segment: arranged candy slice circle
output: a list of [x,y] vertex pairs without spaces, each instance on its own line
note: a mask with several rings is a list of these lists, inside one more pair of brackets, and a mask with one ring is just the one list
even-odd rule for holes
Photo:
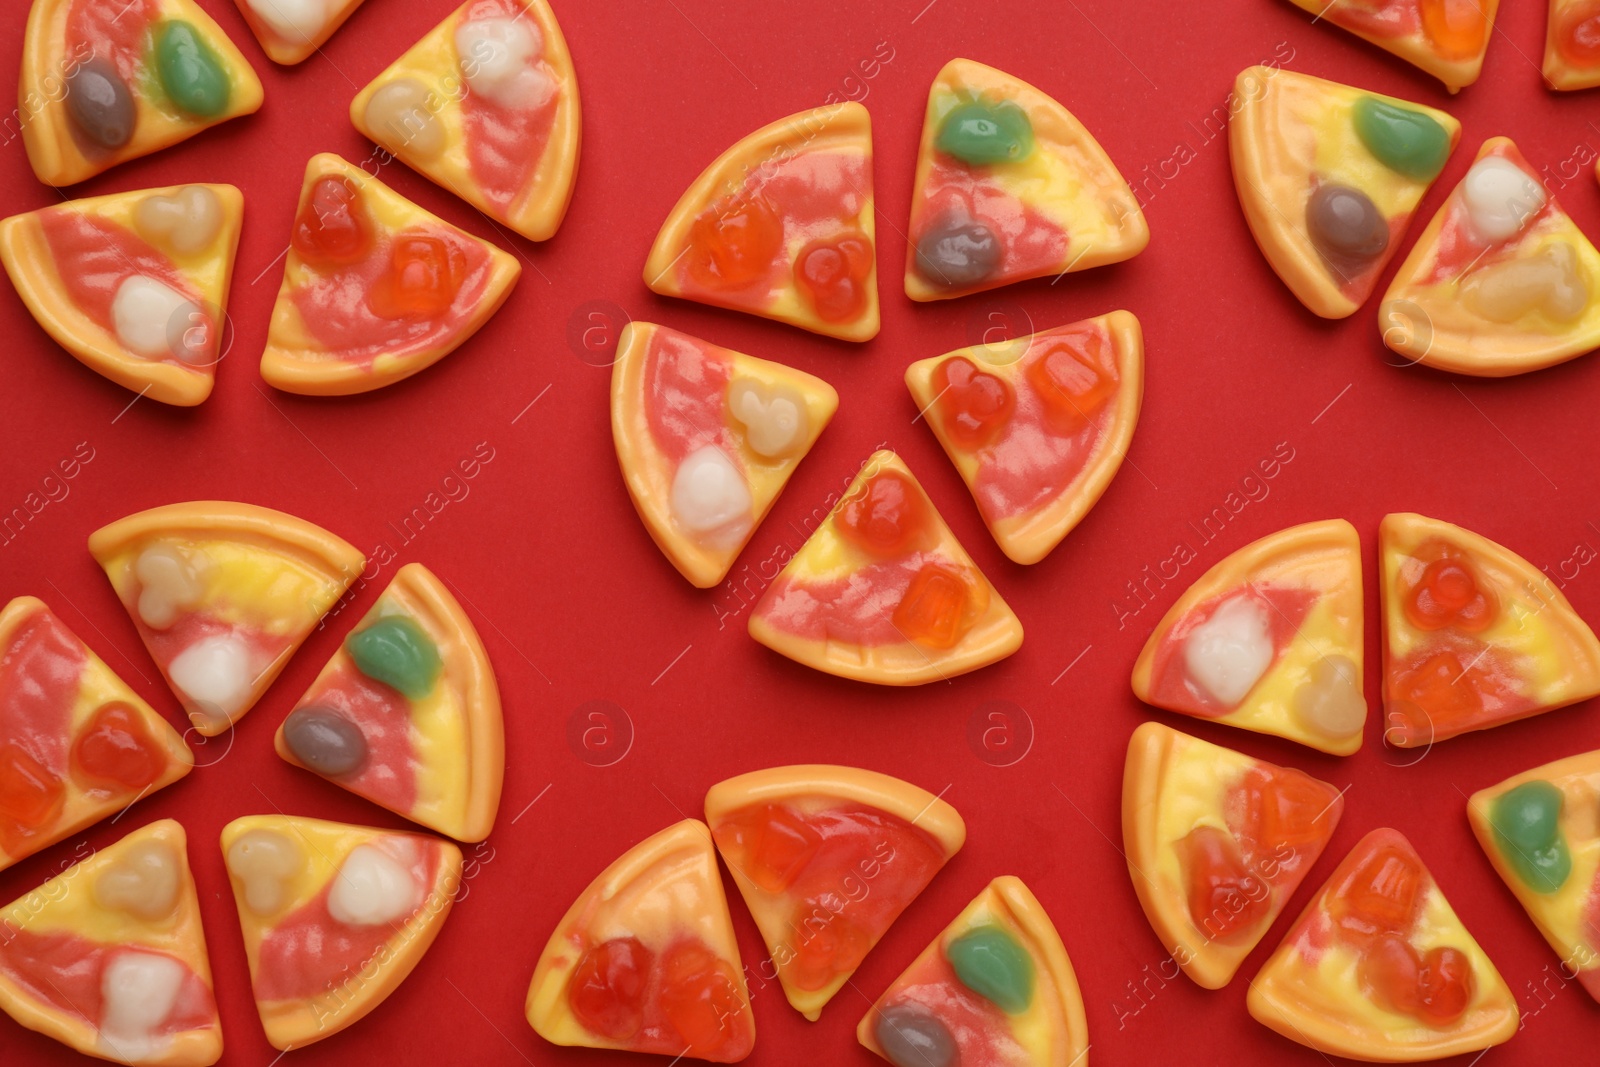
[[709,831],[699,820],[685,820],[651,836],[619,857],[583,891],[559,923],[539,958],[526,1000],[526,1018],[535,1031],[553,1044],[615,1049],[733,1063],[751,1054],[756,1028]]
[[911,207],[905,291],[912,300],[929,301],[969,294],[1033,278],[1050,277],[1133,258],[1148,244],[1148,228],[1136,197],[1093,135],[1062,105],[1033,86],[999,70],[965,59],[954,59],[941,69],[931,86],[919,152]]
[[1407,513],[1386,515],[1380,529],[1384,665],[1385,741],[1399,747],[1416,747],[1550,711],[1600,694],[1600,641],[1548,578],[1524,559],[1486,538],[1442,521]]
[[1485,141],[1474,164],[1438,211],[1393,279],[1380,308],[1379,323],[1387,346],[1417,363],[1463,374],[1497,377],[1541,369],[1600,348],[1600,253],[1557,203],[1537,173],[1508,138],[1498,137]]
[[1600,0],[1550,0],[1545,48],[1542,71],[1547,85],[1558,90],[1576,90],[1600,86]]
[[440,932],[461,883],[461,851],[452,843],[426,835],[395,832],[300,817],[256,815],[233,820],[222,830],[221,843],[237,907],[257,1009],[269,1042],[278,1049],[299,1048],[332,1035],[356,1023],[388,997],[412,971]]
[[906,370],[905,381],[920,411],[967,484],[996,542],[1012,561],[1029,565],[1047,556],[1096,503],[1118,471],[1132,439],[1143,395],[1144,355],[1141,326],[1131,312],[1115,312],[996,344],[978,345],[914,363]]
[[1347,855],[1252,982],[1246,1003],[1252,1017],[1285,1037],[1329,1055],[1384,1062],[1415,1062],[1475,1052],[1509,1040],[1519,1030],[1518,1006],[1500,974],[1458,918],[1410,842],[1397,831],[1385,828],[1368,833]]
[[892,451],[882,450],[869,457],[839,503],[777,576],[753,611],[747,628],[753,638],[781,654],[813,669],[860,681],[894,685],[922,684],[974,670],[1009,656],[1022,644],[1022,625],[951,532],[905,464]]
[[1600,749],[1546,764],[1474,793],[1467,806],[1471,826],[1486,855],[1560,959],[1563,977],[1576,977],[1593,998],[1600,1002],[1600,820],[1596,816],[1600,790]]
[[159,507],[127,516],[92,533],[87,547],[105,571],[151,655],[201,735],[212,736],[228,729],[253,706],[302,642],[365,567],[363,554],[341,539],[303,519],[241,502],[197,501]]
[[0,613],[0,870],[124,809],[139,799],[187,775],[194,759],[180,736],[39,600],[26,596],[13,599]]
[[0,259],[30,313],[57,343],[85,365],[113,381],[150,399],[181,406],[197,405],[209,397],[220,358],[225,313],[242,222],[243,198],[232,185],[195,184],[70,201],[0,221]]
[[275,63],[286,65],[298,64],[317,52],[355,11],[364,0],[235,0],[236,5],[266,54]]
[[1066,1066],[1084,1063],[1089,1046],[1085,1013],[1074,970],[1054,925],[1032,892],[1015,876],[1003,876],[992,881],[920,955],[878,1000],[856,1028],[859,1043],[897,1067],[955,1067],[960,1064],[1005,1067]]
[[23,45],[18,108],[24,142],[35,175],[47,185],[64,186],[80,182],[118,164],[166,148],[220,122],[257,111],[263,100],[262,85],[247,61],[219,27],[193,0],[33,0]]
[[849,979],[888,928],[965,842],[965,825],[955,809],[929,792],[893,777],[851,767],[800,765],[751,772],[717,783],[707,794],[705,811],[714,840],[760,930],[790,1004],[812,1022]]
[[579,154],[581,123],[576,73],[558,23],[546,0],[468,0],[356,95],[349,110],[355,128],[416,171],[532,241],[545,241],[558,230],[571,198]]
[[366,615],[357,624],[277,731],[274,747],[282,758],[422,825],[461,841],[481,841],[489,835],[497,812],[504,771],[504,736],[498,687],[483,644],[455,597],[420,563],[403,566]]
[[1315,20],[1335,25],[1403,59],[1441,80],[1452,93],[1478,80],[1500,0],[1384,0],[1378,4],[1368,0],[1291,0],[1295,5],[1316,16]]
[[1271,927],[1326,846],[1344,811],[1340,790],[1292,768],[1278,766],[1201,740],[1149,721],[1136,729],[1129,743],[1123,783],[1123,843],[1133,884],[1144,912],[1171,958],[1199,985],[1212,990],[1228,985],[1245,959]]
[[660,229],[643,270],[646,284],[655,292],[758,315],[844,340],[867,341],[878,333],[880,322],[877,288],[871,131],[868,111],[858,103],[848,102],[794,114],[755,131],[726,150],[689,186]]
[[720,583],[838,407],[837,392],[824,381],[793,368],[735,352],[653,323],[629,322],[620,333],[612,377],[610,421],[617,455],[631,498],[650,535],[675,567],[695,586],[706,589]]
[[1345,520],[1327,520],[1286,528],[1237,550],[1192,584],[1160,621],[1133,667],[1132,688],[1138,698],[1165,709],[1289,739],[1334,755],[1350,755],[1360,748],[1367,707],[1363,695],[1362,597],[1359,536]]
[[196,889],[188,862],[184,829],[172,819],[150,824],[93,853],[0,911],[0,1008],[27,1028],[46,1035],[86,1055],[124,1064],[158,1064],[164,1067],[206,1067],[221,1059],[223,1041]]
[[402,380],[434,364],[470,338],[502,306],[522,267],[513,256],[425,211],[339,156],[326,153],[312,157],[308,164],[261,366],[262,379],[280,390],[310,395],[345,395],[373,390]]
[[1273,269],[1302,303],[1321,317],[1339,318],[1352,314],[1370,296],[1383,269],[1396,252],[1418,204],[1444,166],[1459,137],[1460,123],[1442,111],[1285,70],[1256,66],[1240,73],[1232,97],[1240,103],[1229,124],[1229,144],[1236,189],[1252,234]]

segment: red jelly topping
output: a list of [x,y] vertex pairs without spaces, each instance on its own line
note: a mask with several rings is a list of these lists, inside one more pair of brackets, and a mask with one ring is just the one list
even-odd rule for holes
[[1439,945],[1423,956],[1406,940],[1398,935],[1386,934],[1373,943],[1362,956],[1359,971],[1360,979],[1377,1001],[1395,1011],[1415,1017],[1435,1026],[1447,1026],[1463,1014],[1471,1001],[1474,985],[1470,961],[1459,949]]
[[718,840],[741,857],[738,870],[765,892],[779,893],[787,889],[813,859],[821,845],[821,837],[798,812],[782,804],[761,804],[730,815],[715,830]]
[[921,490],[906,476],[894,470],[884,470],[876,473],[855,489],[842,503],[834,515],[834,524],[845,539],[875,556],[889,558],[901,555],[913,548],[922,540],[930,525],[929,506]]
[[951,649],[965,636],[987,605],[987,591],[969,579],[966,573],[945,562],[925,563],[912,578],[909,586],[893,614],[894,625],[909,640],[937,649]]
[[689,1048],[687,1054],[699,1058],[724,1059],[748,1039],[742,1021],[744,1000],[733,967],[696,940],[683,940],[670,947],[662,956],[660,1003],[664,1016]]
[[1410,851],[1396,843],[1377,844],[1340,883],[1332,887],[1327,898],[1327,909],[1336,928],[1345,939],[1363,949],[1385,935],[1408,936],[1420,913],[1426,884],[1426,874]]
[[1493,588],[1479,578],[1473,565],[1467,558],[1442,546],[1432,546],[1419,554],[1419,558],[1433,557],[1426,564],[1419,578],[1410,585],[1401,577],[1401,604],[1407,619],[1420,630],[1430,631],[1452,628],[1463,633],[1480,633],[1494,623],[1499,614],[1499,600]]
[[404,232],[396,235],[391,244],[389,269],[377,279],[368,297],[369,305],[375,314],[388,319],[436,318],[448,311],[454,301],[466,271],[465,258],[458,247],[429,234]]
[[1336,791],[1296,769],[1255,766],[1247,773],[1241,786],[1247,816],[1244,822],[1244,834],[1255,850],[1269,853],[1280,852],[1279,845],[1297,850],[1314,844],[1319,851],[1328,836],[1338,813],[1335,809]]
[[866,282],[873,266],[873,245],[862,232],[849,230],[838,236],[815,240],[804,247],[796,257],[795,273],[800,289],[805,293],[819,317],[828,322],[847,322],[860,316],[866,309],[869,294]]
[[13,859],[30,853],[47,843],[43,835],[55,823],[64,802],[70,715],[87,661],[86,648],[49,611],[40,609],[14,629],[8,644],[0,652],[0,850]]
[[1267,881],[1249,869],[1233,837],[1223,830],[1202,824],[1191,831],[1178,845],[1188,879],[1188,904],[1192,922],[1209,937],[1224,939],[1253,929],[1266,919],[1271,909],[1271,890]]
[[696,938],[686,938],[673,942],[656,955],[634,937],[622,937],[592,945],[583,952],[567,984],[567,1001],[578,1021],[590,1032],[639,1052],[731,1062],[748,1056],[754,1037],[737,971]]
[[748,192],[718,200],[700,214],[691,225],[686,263],[690,278],[709,289],[736,289],[750,286],[764,277],[783,246],[783,225],[776,208],[761,194]]
[[168,766],[169,756],[148,730],[142,717],[126,703],[117,700],[98,709],[73,745],[72,758],[74,770],[98,787],[112,786],[131,791],[138,791],[154,783]]
[[363,205],[361,192],[347,176],[330,174],[317,178],[297,215],[292,229],[291,245],[305,262],[315,267],[344,266],[358,262],[367,255],[373,244],[372,224]]
[[936,398],[934,402],[946,434],[961,448],[975,450],[989,443],[1006,426],[1016,408],[1016,398],[1010,385],[998,376],[981,370],[968,359],[957,356],[943,361],[933,370],[932,383]]
[[1038,354],[1030,359],[1026,370],[1027,378],[1060,428],[1068,432],[1077,432],[1117,393],[1118,377],[1113,342],[1102,330],[1092,327],[1069,327],[1055,332],[1038,347]]
[[647,984],[654,961],[654,955],[635,937],[613,938],[589,948],[579,960],[568,985],[568,1003],[579,1022],[590,1031],[613,1041],[625,1041],[633,1037],[643,1025]]

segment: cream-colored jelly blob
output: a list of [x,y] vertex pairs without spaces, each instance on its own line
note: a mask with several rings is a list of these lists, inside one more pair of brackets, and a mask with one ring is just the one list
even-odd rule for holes
[[1188,678],[1218,702],[1231,707],[1242,701],[1271,664],[1274,651],[1267,608],[1256,596],[1247,592],[1236,596],[1222,604],[1207,621],[1196,627],[1184,642],[1184,661]]
[[242,883],[246,907],[259,915],[271,915],[283,907],[287,900],[288,883],[305,865],[306,857],[302,848],[295,840],[280,832],[267,829],[255,829],[242,835],[229,847],[225,859],[230,873]]
[[808,428],[807,410],[804,399],[797,391],[782,385],[765,386],[759,382],[738,378],[730,384],[727,403],[731,416],[746,427],[746,442],[752,451],[765,458],[779,458],[793,454],[805,441]]
[[731,547],[740,543],[752,526],[752,497],[745,479],[721,448],[707,444],[688,455],[679,466],[674,476],[670,497],[670,507],[674,518],[679,524],[706,543],[719,547]]
[[250,10],[276,34],[288,41],[296,43],[306,43],[318,36],[326,24],[329,17],[329,0],[247,0]]
[[171,1014],[178,1001],[187,972],[183,965],[171,957],[151,952],[128,950],[115,952],[107,962],[101,977],[102,1004],[99,1025],[101,1043],[124,1062],[136,1062],[148,1058],[171,1040],[157,1037],[156,1032]]
[[206,186],[192,185],[183,188],[173,195],[155,194],[145,197],[134,209],[134,224],[138,233],[153,244],[180,256],[192,256],[204,251],[212,246],[221,231],[224,221],[224,208],[218,195]]
[[541,30],[531,19],[495,17],[463,21],[456,29],[454,39],[462,74],[471,92],[505,108],[533,108],[544,104],[555,92],[555,82],[536,65],[544,46]]
[[1490,155],[1475,162],[1462,182],[1463,203],[1472,228],[1483,241],[1490,243],[1502,241],[1518,234],[1545,205],[1547,196],[1541,184],[1515,164],[1502,157]]
[[422,889],[406,866],[387,853],[371,845],[361,844],[352,850],[341,865],[333,880],[328,897],[328,910],[335,920],[353,925],[377,925],[395,922],[411,914],[422,901]]
[[1367,709],[1361,690],[1359,672],[1353,660],[1343,655],[1322,657],[1310,666],[1307,679],[1295,690],[1292,706],[1299,719],[1310,729],[1325,736],[1336,738],[1346,737],[1359,731],[1364,725]]
[[232,633],[205,637],[184,649],[168,665],[168,677],[189,703],[214,718],[229,718],[243,710],[251,694],[256,676],[249,647],[243,639]]
[[439,156],[446,148],[447,134],[436,113],[442,106],[442,100],[417,78],[403,77],[386,84],[371,95],[365,108],[365,120],[388,147],[415,157],[429,159]]
[[175,912],[179,897],[180,860],[173,846],[163,841],[151,840],[134,844],[116,862],[97,877],[93,886],[94,901],[102,907],[121,910],[147,921],[158,921],[169,917]]
[[203,594],[203,586],[198,577],[198,569],[187,553],[175,546],[167,544],[154,544],[141,551],[134,564],[134,575],[140,584],[137,608],[141,621],[154,629],[162,630],[171,626],[182,611],[195,605]]
[[1540,311],[1553,321],[1565,323],[1574,322],[1583,315],[1590,302],[1590,288],[1583,275],[1575,249],[1568,242],[1558,241],[1547,245],[1538,255],[1501,261],[1471,272],[1461,282],[1461,297],[1468,308],[1482,317],[1498,323],[1510,323],[1533,311]]
[[204,345],[195,343],[199,338],[191,337],[192,327],[206,320],[199,306],[165,283],[144,275],[132,275],[121,282],[113,295],[111,314],[115,335],[124,348],[136,355],[148,359],[178,358],[190,363],[204,362]]

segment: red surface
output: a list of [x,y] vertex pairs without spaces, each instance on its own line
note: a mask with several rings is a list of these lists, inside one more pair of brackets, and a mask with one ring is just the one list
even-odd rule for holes
[[[576,195],[563,230],[544,246],[511,239],[458,200],[397,164],[383,178],[444,218],[515,250],[527,268],[508,304],[468,346],[419,376],[368,396],[318,401],[275,393],[255,373],[305,160],[318,150],[373,157],[344,112],[353,92],[454,6],[447,0],[371,2],[302,68],[277,69],[264,59],[231,2],[201,0],[263,73],[265,109],[74,189],[93,194],[193,180],[236,182],[249,204],[232,304],[232,348],[210,401],[190,412],[139,401],[57,350],[9,291],[0,294],[5,386],[0,389],[0,505],[39,510],[0,550],[0,597],[37,593],[175,724],[181,714],[83,541],[93,528],[139,508],[203,496],[249,500],[317,520],[385,562],[322,632],[316,633],[237,731],[199,747],[196,773],[108,823],[0,873],[0,900],[28,891],[76,854],[165,815],[189,828],[231,1064],[272,1063],[256,1018],[217,834],[231,817],[275,810],[400,828],[403,821],[276,758],[270,736],[348,629],[404,561],[423,560],[458,592],[488,643],[506,703],[508,769],[500,819],[488,843],[469,852],[465,894],[418,971],[368,1020],[294,1056],[294,1063],[624,1064],[630,1056],[549,1047],[522,1020],[523,997],[538,951],[577,892],[622,849],[699,808],[713,782],[769,763],[856,762],[943,792],[968,820],[969,843],[894,926],[816,1025],[804,1022],[761,975],[760,940],[740,904],[733,913],[755,994],[758,1064],[873,1063],[851,1034],[863,1010],[993,875],[1021,875],[1055,917],[1084,986],[1095,1064],[1324,1062],[1248,1018],[1245,979],[1209,994],[1176,974],[1141,914],[1118,851],[1121,764],[1128,733],[1148,716],[1351,788],[1338,834],[1242,975],[1251,976],[1337,861],[1372,827],[1391,824],[1408,835],[1519,997],[1525,1030],[1486,1063],[1553,1061],[1598,1032],[1600,1009],[1571,981],[1470,838],[1464,796],[1530,765],[1600,745],[1600,711],[1581,706],[1417,752],[1384,749],[1375,715],[1362,753],[1346,760],[1139,705],[1127,677],[1143,639],[1187,583],[1229,551],[1289,523],[1344,515],[1361,530],[1372,587],[1378,519],[1392,509],[1438,515],[1506,543],[1558,577],[1580,612],[1600,621],[1594,409],[1600,366],[1594,358],[1509,381],[1481,382],[1393,365],[1368,307],[1345,322],[1322,323],[1297,304],[1256,251],[1235,200],[1220,123],[1236,72],[1264,60],[1447,108],[1464,121],[1462,144],[1418,214],[1418,231],[1489,135],[1511,134],[1585,231],[1600,236],[1595,93],[1549,95],[1538,82],[1545,5],[1507,2],[1480,82],[1452,100],[1433,79],[1278,0],[1189,5],[935,1],[750,5],[704,1],[557,5],[582,83],[585,141]],[[918,307],[899,290],[913,160],[928,83],[955,54],[994,63],[1054,93],[1094,131],[1146,203],[1153,241],[1129,264]],[[677,576],[635,518],[611,453],[604,358],[581,348],[596,301],[819,374],[840,389],[841,409],[722,588],[699,593]],[[863,94],[875,120],[884,332],[863,347],[648,293],[639,274],[656,229],[688,182],[736,137],[830,95]],[[1017,656],[952,683],[894,692],[828,678],[779,658],[742,633],[749,606],[813,513],[880,441],[896,446],[1028,630]],[[1119,307],[1140,315],[1150,352],[1145,410],[1125,467],[1100,504],[1049,559],[1029,569],[1006,562],[900,382],[907,363],[971,343],[990,327],[1051,327]],[[13,211],[58,202],[32,176],[16,138],[0,147],[0,187]],[[1008,768],[978,758],[982,743],[1020,708],[1032,723],[1032,748]],[[7,1063],[75,1062],[51,1042],[0,1018]],[[0,13],[0,85],[14,84],[26,4]],[[593,700],[620,704],[632,722],[631,748],[609,767],[604,728]],[[1376,599],[1370,600],[1368,660],[1378,662]],[[1180,541],[1196,555],[1172,577]],[[1285,441],[1293,459],[1262,466]]]

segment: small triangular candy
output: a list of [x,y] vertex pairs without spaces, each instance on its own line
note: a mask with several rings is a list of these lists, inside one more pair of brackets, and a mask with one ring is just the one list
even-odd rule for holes
[[1123,845],[1131,877],[1143,910],[1171,958],[1200,986],[1213,990],[1227,985],[1276,920],[1326,846],[1344,811],[1341,790],[1292,768],[1275,765],[1199,739],[1151,721],[1136,729],[1129,743],[1123,783]]
[[1386,515],[1379,530],[1384,654],[1385,742],[1400,747],[1423,747],[1467,732],[1491,728],[1600,695],[1600,640],[1544,574],[1521,557],[1494,542],[1452,524],[1411,513]]
[[1246,1004],[1252,1017],[1285,1037],[1328,1055],[1373,1061],[1402,1062],[1433,1060],[1482,1050],[1509,1040],[1520,1028],[1517,1003],[1494,965],[1463,925],[1409,841],[1396,830],[1385,828],[1371,831],[1351,851],[1307,907],[1250,985]]
[[495,676],[480,638],[457,600],[434,574],[418,562],[403,566],[366,615],[358,622],[277,731],[274,747],[282,758],[417,823],[461,841],[481,841],[490,834],[500,800],[505,758],[501,704]]
[[96,530],[87,547],[106,573],[155,662],[201,734],[211,737],[229,728],[252,707],[315,626],[366,566],[363,554],[349,543],[302,519],[255,505],[217,501],[196,501],[158,507],[131,515]]
[[1474,793],[1467,806],[1471,827],[1486,855],[1560,959],[1563,977],[1576,977],[1593,998],[1600,1002],[1600,818],[1600,749],[1551,762]]
[[466,341],[498,311],[521,273],[520,263],[508,253],[436,217],[336,155],[324,152],[309,160],[260,369],[264,381],[283,391],[313,395],[345,395],[369,391],[400,381],[436,363]]
[[364,0],[234,0],[264,51],[273,62],[283,65],[298,64],[317,52],[361,5]]
[[748,626],[752,638],[796,662],[826,673],[877,684],[910,685],[942,680],[995,663],[1015,652],[1023,640],[1022,624],[957,540],[902,460],[891,450],[881,450],[870,456],[832,511],[777,576],[753,610]]
[[1576,90],[1600,86],[1600,0],[1550,0],[1543,65],[1543,74],[1547,85],[1558,90]]
[[89,855],[0,912],[0,1008],[28,1029],[42,1033],[88,1056],[119,1063],[185,1067],[207,1067],[221,1059],[223,1042],[197,894],[187,857],[185,831],[171,819],[154,822]]
[[440,932],[461,885],[462,858],[458,846],[436,837],[284,815],[255,815],[232,820],[223,830],[220,842],[234,894],[258,1013],[269,1042],[277,1049],[299,1048],[344,1030],[372,1011],[410,974]]
[[737,945],[710,834],[704,823],[690,819],[675,824],[637,844],[612,863],[580,894],[556,928],[540,956],[526,998],[526,1018],[535,1031],[552,1044],[623,1050],[726,1063],[744,1059],[754,1048],[755,1026]]
[[1064,106],[1033,86],[999,70],[965,59],[951,60],[932,83],[919,149],[909,226],[909,248],[903,286],[911,300],[930,301],[970,294],[1033,278],[1049,277],[1130,259],[1146,247],[1150,234],[1137,198],[1094,136]]
[[643,271],[646,284],[655,292],[762,316],[843,340],[866,341],[876,335],[881,324],[877,290],[871,131],[868,111],[859,103],[845,102],[798,113],[776,121],[741,139],[710,164],[684,193],[658,232]]
[[1090,510],[1112,482],[1131,443],[1143,396],[1144,352],[1140,323],[1129,311],[1115,312],[1003,342],[977,345],[911,364],[904,378],[921,414],[966,482],[995,540],[1011,560],[1032,564],[1047,556]]
[[838,407],[837,392],[826,382],[793,368],[726,349],[669,328],[645,322],[629,322],[621,332],[612,375],[611,418],[615,448],[630,496],[650,535],[675,567],[695,586],[707,589],[720,583]]
[[1314,20],[1337,26],[1403,59],[1442,81],[1452,94],[1478,80],[1492,32],[1499,0],[1385,0],[1379,4],[1366,0],[1291,0],[1295,5],[1315,16]]
[[990,883],[918,957],[876,1002],[856,1028],[859,1043],[897,1067],[926,1067],[930,1064],[1084,1065],[1089,1047],[1085,1012],[1075,972],[1054,924],[1027,886],[1015,876],[1001,876]]
[[800,764],[752,772],[718,783],[706,794],[706,817],[716,844],[759,928],[789,1003],[811,1021],[847,982],[884,933],[965,842],[965,825],[955,809],[934,795],[894,777],[851,767]]
[[1134,667],[1132,685],[1136,697],[1161,708],[1291,740],[1336,755],[1350,755],[1360,748],[1367,709],[1363,691],[1363,621],[1360,540],[1353,526],[1337,519],[1308,523],[1278,531],[1237,550],[1197,579],[1168,611],[1149,638]]
[[255,112],[261,106],[264,89],[252,68],[226,35],[194,0],[33,0],[24,39],[19,94],[21,129],[28,157],[38,180],[53,186],[73,185],[118,164],[166,148],[220,122]]
[[1600,349],[1600,253],[1557,202],[1536,171],[1507,137],[1485,140],[1474,163],[1429,223],[1394,277],[1379,309],[1379,324],[1386,346],[1415,363],[1463,374],[1498,378],[1544,368]]
[[1232,97],[1239,104],[1229,123],[1229,145],[1236,190],[1250,230],[1271,267],[1304,305],[1323,318],[1343,318],[1353,313],[1369,298],[1384,268],[1398,250],[1416,208],[1447,161],[1459,138],[1460,123],[1443,111],[1282,69],[1256,66],[1240,73]]
[[573,191],[580,147],[581,119],[576,75],[560,28],[546,0],[467,0],[356,95],[350,106],[350,119],[359,131],[425,177],[532,241],[552,238],[562,222]]
[[28,310],[54,340],[85,365],[122,386],[162,403],[191,407],[206,400],[213,386],[242,220],[243,195],[232,185],[194,184],[75,200],[0,220],[0,259]]

